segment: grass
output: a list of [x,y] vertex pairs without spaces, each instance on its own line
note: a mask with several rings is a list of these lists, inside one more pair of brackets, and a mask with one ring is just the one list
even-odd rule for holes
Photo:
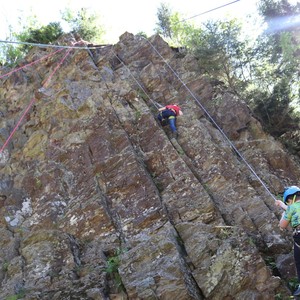
[[115,251],[115,255],[108,258],[107,262],[107,266],[105,270],[111,277],[113,279],[118,290],[122,290],[125,291],[125,288],[122,282],[121,277],[118,270],[120,263],[120,254],[124,253],[122,249],[119,249]]

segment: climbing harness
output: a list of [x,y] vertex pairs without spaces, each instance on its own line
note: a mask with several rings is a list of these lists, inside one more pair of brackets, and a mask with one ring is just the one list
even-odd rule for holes
[[159,52],[147,38],[146,40],[154,50],[169,68],[178,79],[183,85],[191,95],[196,102],[204,112],[206,115],[216,127],[220,132],[229,144],[243,161],[266,190],[274,200],[275,201],[277,200],[274,196],[269,190],[265,184],[256,173],[254,169],[253,169],[231,141],[220,127],[206,109],[201,103],[195,96],[191,90],[189,89],[185,83],[179,76],[166,60],[163,57]]
[[[163,61],[169,68],[177,78],[183,85],[206,115],[214,125],[218,129],[225,139],[236,153],[242,160],[253,174],[258,180],[269,194],[275,201],[277,200],[269,190],[265,184],[256,173],[254,169],[250,165],[243,156],[237,149],[224,132],[201,103],[195,96],[193,93],[175,71],[163,57],[160,53],[149,40],[141,36],[144,39],[149,43],[152,48]],[[129,72],[129,73],[137,84],[156,108],[158,109],[164,106],[154,100],[150,98],[148,94],[145,90],[143,86],[139,83],[130,70],[118,56],[118,55],[114,53],[115,56]],[[90,52],[89,49],[93,49],[91,47],[59,46],[53,45],[56,47],[67,48],[69,49],[67,53],[46,81],[43,87],[46,87],[48,83],[51,79],[54,74],[69,54],[71,50],[75,48],[86,49]],[[21,117],[17,124],[4,144],[0,150],[0,154],[1,154],[11,138],[14,133],[17,129],[24,117],[27,113],[35,101],[35,99],[33,98],[24,112]],[[48,47],[51,45],[36,44],[35,45]],[[6,74],[1,76],[3,77],[9,74]],[[5,41],[0,41],[1,42]]]
[[254,169],[250,165],[239,151],[216,122],[206,109],[201,103],[195,96],[193,93],[170,65],[164,58],[160,53],[148,39],[142,36],[140,37],[144,39],[145,39],[156,53],[163,61],[169,68],[171,71],[176,77],[183,85],[206,115],[209,119],[215,126],[218,129],[225,139],[236,153],[242,160],[253,174],[258,180],[268,193],[273,199],[275,201],[277,200],[273,194],[270,191],[266,185],[262,180],[256,173]]

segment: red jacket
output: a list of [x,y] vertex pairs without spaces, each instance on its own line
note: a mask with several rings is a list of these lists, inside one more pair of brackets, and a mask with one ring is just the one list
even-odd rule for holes
[[179,111],[182,109],[177,105],[168,105],[167,104],[166,109],[170,109],[174,111],[177,117],[179,115]]

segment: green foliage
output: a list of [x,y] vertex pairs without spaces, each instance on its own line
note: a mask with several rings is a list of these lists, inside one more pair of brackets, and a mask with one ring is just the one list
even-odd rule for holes
[[[21,46],[17,44],[3,43],[0,48],[0,61],[1,65],[12,67],[16,65],[26,54],[23,50]],[[38,24],[37,20],[35,16],[27,16],[21,15],[19,18],[19,23],[18,25],[20,29],[19,31],[15,31],[13,27],[9,25],[9,31],[8,35],[5,40],[7,41],[18,42],[20,36],[26,38],[28,35],[28,28],[35,28]]]
[[[28,16],[30,17],[21,16],[19,26],[21,30],[15,31],[11,26],[9,34],[5,40],[15,42],[15,43],[2,44],[0,50],[0,62],[2,65],[14,67],[20,60],[24,58],[32,46],[25,44],[15,44],[19,42],[24,43],[28,43],[51,44],[57,40],[64,32],[61,26],[60,22],[51,22],[47,25],[43,26],[39,25],[35,16]],[[95,14],[89,14],[87,9],[84,8],[77,12],[73,12],[67,9],[62,13],[63,19],[69,23],[73,33],[79,34],[82,39],[93,42],[101,42],[104,31],[99,23],[99,17]]]
[[139,110],[136,110],[135,115],[136,120],[139,120],[142,114]]
[[250,47],[247,40],[242,40],[241,36],[242,32],[242,27],[240,22],[236,19],[225,21],[208,21],[202,26],[198,28],[181,19],[179,13],[172,13],[170,9],[163,3],[158,10],[157,16],[159,20],[158,24],[157,32],[163,35],[167,40],[170,45],[181,46],[185,46],[199,60],[199,68],[212,77],[217,78],[225,82],[235,91],[239,88],[244,88],[244,85],[240,83],[245,79],[243,69],[248,63],[249,59]]
[[102,42],[102,38],[105,32],[103,28],[100,24],[100,18],[97,14],[89,13],[88,8],[82,8],[80,11],[76,12],[69,10],[71,9],[66,9],[63,13],[63,19],[70,24],[72,32],[78,34],[83,39],[91,42],[98,43]]
[[201,30],[194,31],[192,38],[188,45],[191,50],[199,61],[199,67],[206,73],[210,75],[210,77],[217,78],[224,82],[231,87],[231,90],[238,93],[240,84],[245,78],[245,72],[243,71],[247,64],[249,59],[247,55],[249,52],[248,42],[241,39],[241,24],[235,19],[227,21],[208,21]]
[[178,154],[181,156],[185,155],[185,153],[183,149],[182,148],[178,150]]
[[189,22],[182,21],[180,16],[177,12],[170,17],[171,25],[173,33],[172,39],[170,42],[171,45],[176,46],[185,46],[189,47],[190,45],[190,41],[195,39],[199,31],[201,32],[201,29],[196,29],[193,25],[188,23]]
[[254,247],[257,247],[255,239],[254,240],[251,236],[249,239],[249,244]]
[[253,110],[256,116],[258,116],[267,131],[271,133],[274,136],[278,137],[291,129],[297,129],[299,122],[299,118],[295,112],[295,108],[290,105],[291,101],[291,97],[289,81],[284,78],[279,82],[277,83],[271,91],[261,91],[257,90],[252,93],[252,103]]
[[187,45],[194,35],[195,28],[190,24],[184,21],[182,21],[179,13],[173,13],[168,5],[162,3],[159,9],[158,7],[157,18],[158,16],[158,23],[156,23],[157,26],[155,30],[158,34],[162,35],[170,45],[174,46],[178,46]]
[[170,8],[167,4],[163,3],[161,3],[159,9],[158,7],[157,15],[158,21],[156,24],[157,26],[155,30],[157,33],[162,35],[163,37],[172,39],[172,33],[171,22],[170,17],[171,19],[172,12]]
[[[58,39],[63,32],[63,31],[59,23],[49,23],[48,25],[37,28],[30,26],[37,26],[37,23],[31,21],[28,26],[28,27],[24,25],[21,32],[17,33],[13,33],[11,28],[10,36],[6,40],[12,40],[17,42],[50,44]],[[1,48],[0,55],[0,59],[2,64],[8,66],[14,66],[22,59],[23,59],[28,52],[32,47],[31,45],[21,44],[4,44]]]
[[8,296],[5,300],[16,300],[24,298],[25,294],[25,290],[22,289],[18,294]]
[[118,290],[125,290],[125,289],[122,282],[121,277],[118,270],[120,263],[120,254],[124,252],[123,251],[122,249],[119,249],[115,251],[115,255],[108,258],[107,263],[106,271],[111,277],[114,280]]
[[[40,28],[33,29],[35,28],[29,28],[25,30],[25,31],[21,33],[16,35],[17,39],[22,42],[33,43],[47,44],[51,44],[59,38],[63,33],[62,27],[61,27],[60,23],[56,22],[52,22],[48,24],[49,25],[38,27]],[[32,48],[32,46],[24,45],[22,47],[21,45],[23,52],[28,52],[28,50]]]
[[19,299],[17,295],[11,295],[7,297],[6,300],[15,300]]
[[2,265],[2,270],[3,272],[7,272],[8,271],[9,263],[10,262],[4,261]]
[[299,113],[296,108],[299,103],[299,90],[300,90],[298,66],[300,62],[299,47],[297,40],[297,34],[293,26],[285,26],[283,17],[299,14],[299,7],[290,5],[286,0],[262,0],[260,3],[260,13],[264,16],[268,26],[267,32],[258,37],[256,47],[252,53],[255,53],[251,68],[251,74],[252,84],[251,88],[246,91],[245,96],[250,106],[261,121],[267,131],[276,137],[279,137],[285,133],[299,128]]
[[262,0],[259,2],[258,9],[259,13],[263,16],[266,22],[268,22],[270,28],[270,26],[272,26],[279,16],[286,16],[295,15],[299,14],[299,10],[300,8],[298,5],[292,6],[294,5],[290,4],[288,0]]
[[[286,300],[286,297],[284,296],[280,293],[279,293],[275,295],[275,300]],[[293,299],[295,298],[291,296],[289,299]]]
[[277,269],[276,263],[274,259],[274,257],[268,256],[264,258],[266,265],[272,270]]
[[219,236],[221,239],[225,239],[229,238],[232,234],[232,229],[230,228],[221,228],[220,231]]
[[138,32],[137,35],[142,37],[147,38],[147,34],[145,32],[141,31],[142,32]]
[[40,189],[42,186],[42,182],[39,178],[35,178],[35,185],[37,189]]
[[293,291],[296,290],[298,287],[299,283],[297,278],[291,278],[288,282],[288,286],[292,292]]
[[117,253],[113,256],[108,258],[107,263],[107,265],[106,272],[110,274],[113,274],[118,272],[119,263],[120,263],[119,253]]
[[0,63],[1,65],[10,66],[15,66],[19,60],[20,59],[24,57],[24,53],[21,51],[20,47],[16,47],[15,45],[9,44],[3,44],[2,46],[1,44],[0,57]]

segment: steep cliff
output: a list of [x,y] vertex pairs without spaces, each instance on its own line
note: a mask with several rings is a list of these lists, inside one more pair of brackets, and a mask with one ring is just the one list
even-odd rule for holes
[[[290,295],[285,281],[294,276],[290,234],[279,230],[278,221],[281,211],[275,207],[272,194],[279,194],[287,184],[296,184],[300,174],[299,162],[284,150],[281,144],[265,133],[245,103],[216,82],[202,75],[197,61],[192,56],[172,50],[158,35],[148,39],[125,33],[117,44],[90,49],[65,49],[54,54],[54,49],[33,48],[18,71],[2,69],[0,101],[1,123],[0,138],[1,144],[10,139],[0,155],[0,225],[1,299],[75,299],[273,299]],[[171,139],[169,129],[159,125],[156,119],[158,103],[162,105],[178,103],[185,114],[177,119],[179,134],[177,142]],[[59,42],[70,45],[72,37],[67,35]]]

